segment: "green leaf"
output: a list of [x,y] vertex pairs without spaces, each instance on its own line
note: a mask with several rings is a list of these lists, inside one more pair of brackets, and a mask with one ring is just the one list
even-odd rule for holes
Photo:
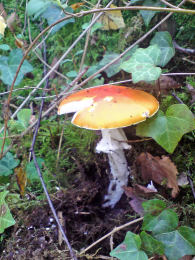
[[175,49],[172,42],[172,38],[169,32],[165,31],[161,31],[163,32],[156,32],[155,35],[151,41],[150,44],[151,45],[157,44],[160,47],[161,51],[160,61],[158,65],[162,67],[164,67],[171,59],[175,54]]
[[9,121],[9,126],[11,131],[19,133],[23,131],[28,127],[31,115],[31,109],[23,109],[19,111],[17,115],[18,120],[13,120],[13,119]]
[[6,51],[10,50],[10,49],[9,45],[5,44],[1,44],[0,47],[0,49]]
[[176,213],[173,210],[169,209],[165,209],[167,210],[163,210],[159,215],[155,216],[148,214],[144,215],[143,225],[142,226],[142,230],[146,231],[150,231],[154,234],[159,234],[161,233],[173,231],[178,225],[178,217]]
[[155,238],[164,244],[165,248],[165,254],[169,260],[177,260],[186,255],[194,255],[195,253],[195,230],[191,228],[187,227],[180,227],[176,230],[172,232],[165,233],[156,235]]
[[25,128],[27,128],[28,127],[31,115],[31,109],[23,109],[19,111],[17,115],[17,117],[19,121],[23,126]]
[[[1,74],[0,78],[3,82],[3,83],[7,85],[11,85],[15,76],[16,72],[17,69],[23,56],[22,50],[20,49],[15,49],[10,52],[9,56],[1,56],[0,59],[0,70]],[[29,62],[25,60],[21,68],[15,83],[15,86],[17,86],[21,81],[26,73],[30,72],[34,69],[33,68]]]
[[[52,4],[40,15],[47,20],[48,25],[50,25],[57,21],[58,20],[64,18],[66,16],[62,10],[62,9],[57,6],[54,4]],[[74,23],[75,21],[75,19],[74,18],[70,18],[58,24],[53,27],[51,33],[53,34],[57,32],[59,30],[64,26],[68,24],[69,23]],[[73,12],[72,8],[69,7],[65,9],[66,12],[73,13]]]
[[110,253],[111,256],[116,257],[119,259],[124,260],[136,259],[137,260],[147,260],[148,258],[144,251],[140,250],[141,246],[141,240],[139,236],[129,231],[128,231],[123,242],[119,245],[113,250]]
[[35,15],[34,16],[35,19],[47,9],[47,7],[48,7],[53,3],[49,0],[30,0],[27,5],[27,12],[29,16]]
[[77,77],[78,73],[75,71],[70,71],[65,75],[68,77],[73,78]]
[[184,134],[189,132],[195,129],[195,122],[194,117],[192,113],[186,105],[182,104],[176,104],[171,106],[167,110],[165,114],[161,111],[155,116],[150,119],[148,119],[144,122],[139,124],[136,128],[136,134],[140,136],[146,136],[151,137],[169,153],[173,153],[174,150]]
[[138,48],[135,52],[130,59],[122,63],[121,68],[125,71],[131,73],[132,73],[132,79],[134,83],[136,83],[143,80],[143,81],[147,81],[147,82],[156,80],[160,77],[161,73],[161,68],[155,66],[160,62],[161,51],[160,48],[156,45],[152,45],[147,48],[143,49],[144,48]]
[[13,173],[13,169],[18,166],[18,165],[20,161],[15,159],[14,159],[13,155],[9,152],[7,152],[5,156],[0,160],[0,176],[7,176]]
[[150,235],[143,231],[140,234],[140,235],[142,242],[142,248],[147,254],[147,255],[151,256],[156,255],[163,255],[164,253],[164,245],[159,241],[155,239]]
[[[151,20],[158,11],[153,11],[141,10],[139,11],[142,16],[143,19],[146,26],[148,26]],[[145,0],[143,4],[143,6],[149,6],[158,7],[162,7],[166,6],[160,1],[158,0],[152,1],[154,0]]]
[[2,191],[4,192],[0,192],[0,233],[3,233],[5,229],[15,224],[15,220],[13,219],[12,214],[11,214],[7,204],[5,201],[5,199],[6,195],[10,192],[6,191]]
[[166,203],[164,201],[156,199],[152,199],[147,201],[146,201],[142,203],[142,205],[144,209],[144,214],[150,214],[154,216],[155,215],[157,215],[161,213],[166,207]]
[[[91,29],[90,34],[91,35],[97,30],[101,28],[102,27],[104,26],[100,23],[98,22],[94,24]],[[86,23],[85,22],[82,26],[82,29],[85,30],[90,24],[90,22]]]
[[[37,181],[37,180],[39,181],[40,180],[35,166],[34,161],[30,161],[32,162],[27,163],[26,168],[27,178],[31,181]],[[42,158],[38,157],[37,158],[37,162],[40,168],[40,170],[43,166],[44,160]]]

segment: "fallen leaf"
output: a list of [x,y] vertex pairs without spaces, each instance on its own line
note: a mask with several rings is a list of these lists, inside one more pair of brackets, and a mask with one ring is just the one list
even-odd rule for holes
[[[117,11],[107,11],[102,15],[98,21],[99,22],[103,25],[100,29],[103,30],[115,30],[126,27],[125,26],[125,25],[122,14],[120,10],[115,10]],[[111,3],[110,8],[115,8],[116,6],[112,4]]]
[[158,157],[153,157],[151,154],[147,153],[142,153],[137,157],[136,162],[137,165],[140,169],[141,175],[144,181],[151,181],[151,180],[158,184],[162,185],[166,185],[167,187],[172,189],[171,195],[174,199],[176,197],[179,191],[177,180],[177,176],[178,172],[176,167],[169,157],[165,156],[162,156],[162,158]]
[[147,91],[154,94],[154,95],[158,95],[159,93],[164,95],[168,94],[169,91],[173,89],[177,89],[181,87],[181,85],[177,83],[174,79],[170,77],[165,75],[161,75],[158,80],[157,82],[156,80],[154,84],[148,83],[144,81],[140,81],[139,84],[135,84],[136,88],[139,89]]
[[124,190],[127,197],[131,198],[130,202],[129,202],[133,210],[141,216],[143,216],[144,210],[142,206],[142,202],[146,201],[145,200],[145,198],[149,198],[155,194],[156,192],[141,185],[137,184],[136,183],[134,187],[124,187]]
[[85,4],[81,2],[77,2],[79,3],[72,4],[71,7],[74,11],[75,10],[82,6],[83,5]]
[[183,257],[178,260],[193,260],[192,257],[192,256],[187,255]]
[[4,32],[6,27],[7,26],[5,21],[3,17],[3,16],[0,15],[0,34],[4,36]]
[[14,171],[16,175],[17,183],[19,187],[20,191],[20,195],[23,196],[24,196],[26,186],[27,182],[27,178],[26,171],[22,168],[24,167],[16,167]]
[[136,198],[132,199],[129,203],[134,211],[142,217],[144,214],[144,210],[142,206],[142,204],[145,200],[141,198],[137,197],[134,197]]

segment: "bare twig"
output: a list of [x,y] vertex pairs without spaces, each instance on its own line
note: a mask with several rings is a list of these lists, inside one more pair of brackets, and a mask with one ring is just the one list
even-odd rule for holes
[[85,249],[80,252],[80,255],[86,254],[84,253],[93,247],[106,238],[117,232],[122,229],[123,229],[128,226],[132,225],[143,220],[143,217],[142,217],[140,218],[139,218],[135,220],[129,222],[125,224],[118,227],[116,227],[110,232],[93,243]]
[[[34,133],[30,151],[31,154],[38,174],[43,188],[51,210],[58,225],[59,229],[61,232],[64,240],[70,252],[72,259],[77,260],[77,259],[68,240],[66,235],[63,229],[56,212],[54,208],[53,204],[51,200],[45,184],[44,182],[40,168],[38,164],[34,149],[36,139],[38,132],[38,131],[40,124],[42,112],[43,111],[44,99],[42,99],[40,107],[38,120],[36,126]],[[47,77],[46,83],[43,90],[43,95],[45,94],[45,90],[48,86],[49,82],[49,79]],[[44,42],[44,59],[46,62],[46,47]],[[47,73],[46,67],[44,64],[44,75],[48,74]]]
[[[80,82],[79,87],[81,87],[85,85],[86,83],[92,79],[97,75],[106,69],[113,64],[119,60],[129,51],[134,47],[145,39],[157,28],[164,22],[173,14],[171,13],[170,13],[166,16],[158,23],[145,34],[139,39],[129,47],[120,55],[109,63],[107,64],[96,72],[81,83]],[[178,7],[182,5],[185,1],[186,0],[183,0],[178,6]]]
[[[82,70],[85,59],[87,53],[88,45],[90,37],[91,29],[87,32],[85,43],[83,54],[81,60],[79,72],[81,72],[81,70]],[[98,2],[96,6],[96,8],[98,8],[100,4],[101,0],[98,0]],[[94,20],[96,15],[94,14],[93,13],[92,21]],[[108,4],[111,5],[113,1],[112,1]],[[103,13],[102,11],[101,16]]]
[[168,6],[172,8],[179,8],[176,6],[171,4],[167,1],[165,0],[161,0],[161,2]]
[[188,54],[195,55],[195,49],[185,48],[182,47],[177,44],[175,40],[173,40],[173,44],[175,48],[181,52],[183,52]]
[[184,104],[182,100],[173,92],[171,94],[180,104]]

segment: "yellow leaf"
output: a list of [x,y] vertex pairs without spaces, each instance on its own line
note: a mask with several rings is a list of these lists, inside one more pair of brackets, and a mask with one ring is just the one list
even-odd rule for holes
[[79,3],[72,4],[71,7],[74,11],[75,10],[79,8],[81,6],[85,4],[81,2],[77,2]]
[[0,14],[0,34],[3,35],[4,35],[4,32],[7,25],[6,24],[4,19]]
[[26,184],[27,184],[27,178],[25,170],[21,167],[17,167],[16,169],[15,167],[14,173],[15,171],[18,186],[20,190],[20,195],[23,196],[24,196]]
[[[100,29],[103,30],[115,30],[126,27],[123,19],[122,14],[120,10],[115,10],[117,11],[107,11],[102,15],[98,21],[99,22],[103,25]],[[116,6],[112,4],[111,3],[110,8],[115,8]]]

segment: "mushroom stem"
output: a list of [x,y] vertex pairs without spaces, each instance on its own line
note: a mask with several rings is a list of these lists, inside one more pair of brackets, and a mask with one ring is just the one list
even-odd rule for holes
[[108,191],[104,198],[105,202],[102,206],[105,207],[109,207],[113,208],[120,199],[124,191],[123,186],[126,186],[128,182],[128,177],[130,173],[130,170],[128,166],[124,151],[124,149],[129,149],[132,147],[131,146],[127,144],[127,139],[124,132],[122,128],[118,129],[119,128],[115,129],[105,129],[101,130],[102,132],[102,138],[98,144],[97,145],[96,150],[98,153],[103,152],[108,154],[110,168],[111,174],[112,175],[108,189]]

